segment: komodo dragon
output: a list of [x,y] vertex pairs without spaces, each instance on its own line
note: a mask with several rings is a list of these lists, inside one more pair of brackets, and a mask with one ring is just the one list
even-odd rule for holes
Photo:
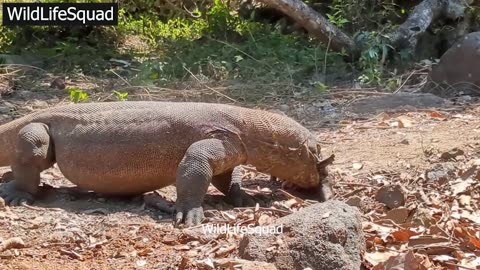
[[250,199],[240,187],[241,178],[233,172],[238,165],[251,164],[260,172],[268,173],[300,188],[316,190],[319,202],[327,200],[332,194],[327,181],[323,181],[328,175],[326,166],[332,162],[332,157],[321,161],[320,146],[313,134],[292,119],[275,113],[222,104],[166,102],[126,101],[76,104],[54,107],[38,111],[0,126],[0,141],[2,148],[0,156],[0,166],[11,166],[14,180],[0,185],[0,195],[9,205],[31,204],[39,188],[41,172],[56,163],[65,177],[81,188],[106,194],[119,195],[141,194],[175,184],[177,189],[176,214],[176,225],[184,223],[188,226],[200,224],[203,218],[202,203],[210,182],[233,201],[234,206],[240,206]]

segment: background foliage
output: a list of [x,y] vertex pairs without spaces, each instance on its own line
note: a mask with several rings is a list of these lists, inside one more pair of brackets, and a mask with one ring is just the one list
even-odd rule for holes
[[[328,50],[324,45],[310,39],[304,31],[288,18],[279,13],[260,5],[246,1],[204,0],[122,0],[118,27],[0,27],[0,52],[6,54],[16,54],[41,56],[46,66],[58,73],[80,72],[86,74],[113,76],[106,71],[112,68],[112,58],[135,63],[137,72],[122,74],[137,84],[163,86],[191,78],[215,81],[245,81],[266,82],[284,81],[293,84],[310,85],[319,90],[325,89],[326,85],[336,83],[340,80],[358,79],[360,83],[367,85],[382,85],[393,89],[397,86],[388,78],[393,74],[385,69],[389,59],[385,59],[386,44],[382,42],[382,34],[389,31],[405,20],[411,8],[415,6],[416,1],[334,0],[321,1],[311,0],[306,2],[343,30],[355,36],[358,41],[367,44],[359,59],[353,62],[347,61],[343,55]],[[411,60],[412,52],[400,52],[396,57],[404,62]]]

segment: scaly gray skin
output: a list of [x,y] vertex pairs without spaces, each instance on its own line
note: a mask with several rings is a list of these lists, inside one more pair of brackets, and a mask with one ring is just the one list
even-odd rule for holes
[[40,172],[52,166],[55,162],[65,177],[81,188],[107,194],[126,195],[139,194],[162,188],[175,183],[177,188],[176,215],[177,224],[185,222],[187,226],[199,224],[203,218],[202,202],[210,182],[219,189],[236,206],[252,204],[251,198],[240,189],[240,175],[236,172],[239,164],[252,164],[259,171],[273,175],[302,188],[317,192],[319,201],[327,200],[332,193],[327,182],[322,180],[327,177],[326,167],[332,160],[321,161],[320,147],[313,134],[292,119],[278,114],[228,105],[204,103],[154,102],[131,101],[125,102],[90,103],[61,106],[38,111],[0,126],[0,141],[2,148],[0,155],[0,166],[11,166],[14,180],[0,186],[0,194],[8,204],[32,203],[40,182]]

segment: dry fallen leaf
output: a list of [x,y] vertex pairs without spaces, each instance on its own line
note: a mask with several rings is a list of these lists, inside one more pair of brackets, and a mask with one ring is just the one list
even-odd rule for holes
[[406,253],[395,256],[390,257],[386,262],[379,264],[372,268],[372,270],[416,270],[425,269],[422,264],[422,259],[416,257],[412,251],[409,251]]
[[452,195],[455,196],[461,193],[464,193],[477,181],[473,181],[475,180],[469,178],[469,179],[464,180],[458,179],[454,182],[450,184],[451,189],[452,191]]
[[391,119],[391,116],[387,113],[383,112],[382,115],[381,119],[384,121]]
[[470,239],[469,243],[470,243],[474,246],[476,247],[474,248],[480,249],[480,239],[476,237],[470,237]]
[[145,248],[145,249],[138,251],[137,255],[138,254],[140,256],[147,256],[149,254],[153,253],[153,249],[151,248]]
[[446,245],[450,242],[449,238],[433,235],[425,235],[421,236],[414,236],[410,237],[409,243],[409,247],[417,247],[421,246],[423,247],[427,247],[431,245],[435,246],[438,244]]
[[168,234],[166,235],[165,235],[161,241],[163,242],[161,243],[168,244],[172,244],[177,243],[175,242],[179,239],[178,238],[176,235]]
[[389,219],[398,224],[403,223],[406,221],[409,215],[410,211],[408,208],[403,207],[399,207],[391,210],[388,212],[387,213],[385,218]]
[[456,259],[448,255],[435,255],[431,257],[433,261],[444,262],[452,261],[456,261]]
[[435,235],[446,237],[448,237],[448,234],[442,229],[437,225],[432,225],[429,229],[430,234]]
[[200,269],[215,269],[214,263],[212,259],[211,258],[207,258],[203,260],[199,260],[195,263],[197,263],[197,267]]
[[418,234],[410,230],[400,230],[392,233],[392,237],[396,240],[402,242],[408,242],[408,241],[410,238],[411,237]]
[[444,117],[440,112],[436,111],[432,111],[430,114],[431,117],[434,118],[444,118]]
[[382,252],[377,251],[373,252],[368,252],[364,255],[364,259],[371,264],[375,266],[376,265],[380,264],[386,261],[391,257],[397,256],[400,253],[398,252],[392,251],[388,251]]
[[175,246],[174,249],[178,251],[184,251],[192,249],[187,245],[178,245],[180,246]]
[[470,211],[464,210],[463,210],[460,215],[461,218],[469,220],[472,222],[476,224],[480,224],[480,214],[478,213],[471,213]]
[[462,206],[466,206],[470,205],[470,202],[472,198],[470,197],[472,196],[466,195],[460,195],[458,200],[460,205]]

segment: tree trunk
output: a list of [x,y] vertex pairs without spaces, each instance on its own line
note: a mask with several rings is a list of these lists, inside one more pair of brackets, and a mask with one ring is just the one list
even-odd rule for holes
[[418,40],[418,37],[427,30],[430,25],[441,17],[452,19],[456,19],[463,16],[464,14],[465,5],[458,0],[424,0],[414,8],[405,22],[394,31],[388,35],[390,38],[391,45],[396,49],[415,48]]
[[311,8],[301,0],[259,0],[262,2],[282,12],[290,17],[307,30],[311,36],[317,38],[326,45],[328,45],[333,50],[338,52],[345,50],[349,55],[354,55],[357,49],[353,40],[351,37],[332,24],[324,17]]
[[[354,42],[353,38],[332,24],[324,17],[311,8],[301,0],[258,0],[282,12],[290,17],[308,31],[310,35],[318,39],[333,50],[339,52],[345,50],[350,56],[358,56],[358,52],[362,49]],[[426,31],[431,24],[440,18],[456,19],[463,16],[467,3],[461,2],[464,0],[424,0],[415,7],[405,22],[399,27],[388,35],[390,42],[395,49],[401,49],[408,48],[415,49],[419,36]]]

